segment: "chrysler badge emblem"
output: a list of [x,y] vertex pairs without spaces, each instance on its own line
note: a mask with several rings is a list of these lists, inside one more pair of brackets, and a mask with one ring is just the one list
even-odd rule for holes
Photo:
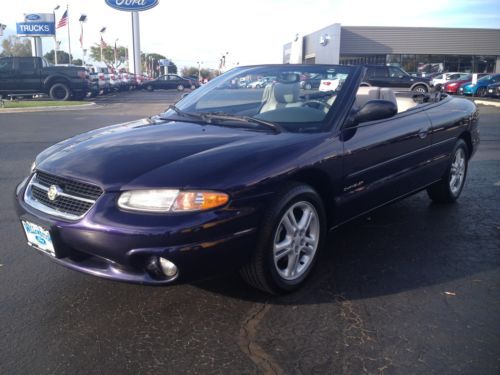
[[51,185],[48,190],[47,193],[49,200],[54,201],[57,197],[62,191],[57,185]]

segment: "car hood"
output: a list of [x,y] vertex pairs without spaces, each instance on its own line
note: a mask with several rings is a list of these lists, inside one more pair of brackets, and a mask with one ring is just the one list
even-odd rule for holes
[[500,87],[500,82],[496,83],[494,83],[489,85],[488,88],[495,88]]
[[283,133],[277,134],[267,131],[256,131],[243,128],[170,121],[158,123],[148,119],[104,128],[80,135],[61,142],[42,152],[37,158],[37,168],[45,172],[63,177],[96,184],[108,191],[154,187],[175,187],[179,188],[194,187],[214,188],[218,186],[227,186],[229,178],[248,171],[249,174],[280,161],[280,157],[275,157],[271,161],[266,155],[256,159],[257,154],[272,154],[277,148],[288,149],[278,153],[283,156],[297,154],[308,145],[304,140],[309,135],[292,133]]

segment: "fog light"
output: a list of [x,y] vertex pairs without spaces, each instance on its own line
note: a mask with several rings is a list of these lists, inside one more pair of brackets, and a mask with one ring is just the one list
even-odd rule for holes
[[174,277],[177,273],[177,267],[175,264],[164,258],[160,257],[159,259],[161,268],[163,273],[169,278]]

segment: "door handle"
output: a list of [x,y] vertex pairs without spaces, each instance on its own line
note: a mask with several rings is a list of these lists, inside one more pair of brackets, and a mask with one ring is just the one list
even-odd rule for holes
[[428,128],[423,128],[419,130],[418,135],[420,139],[423,139],[427,137],[429,130]]

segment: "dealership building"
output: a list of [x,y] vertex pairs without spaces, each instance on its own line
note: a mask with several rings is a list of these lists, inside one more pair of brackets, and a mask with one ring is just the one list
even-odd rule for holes
[[337,23],[306,35],[297,34],[292,42],[285,44],[283,48],[283,63],[340,64],[386,64],[399,66],[411,73],[452,72],[450,71],[480,73],[500,73],[500,29],[451,28],[343,26]]

